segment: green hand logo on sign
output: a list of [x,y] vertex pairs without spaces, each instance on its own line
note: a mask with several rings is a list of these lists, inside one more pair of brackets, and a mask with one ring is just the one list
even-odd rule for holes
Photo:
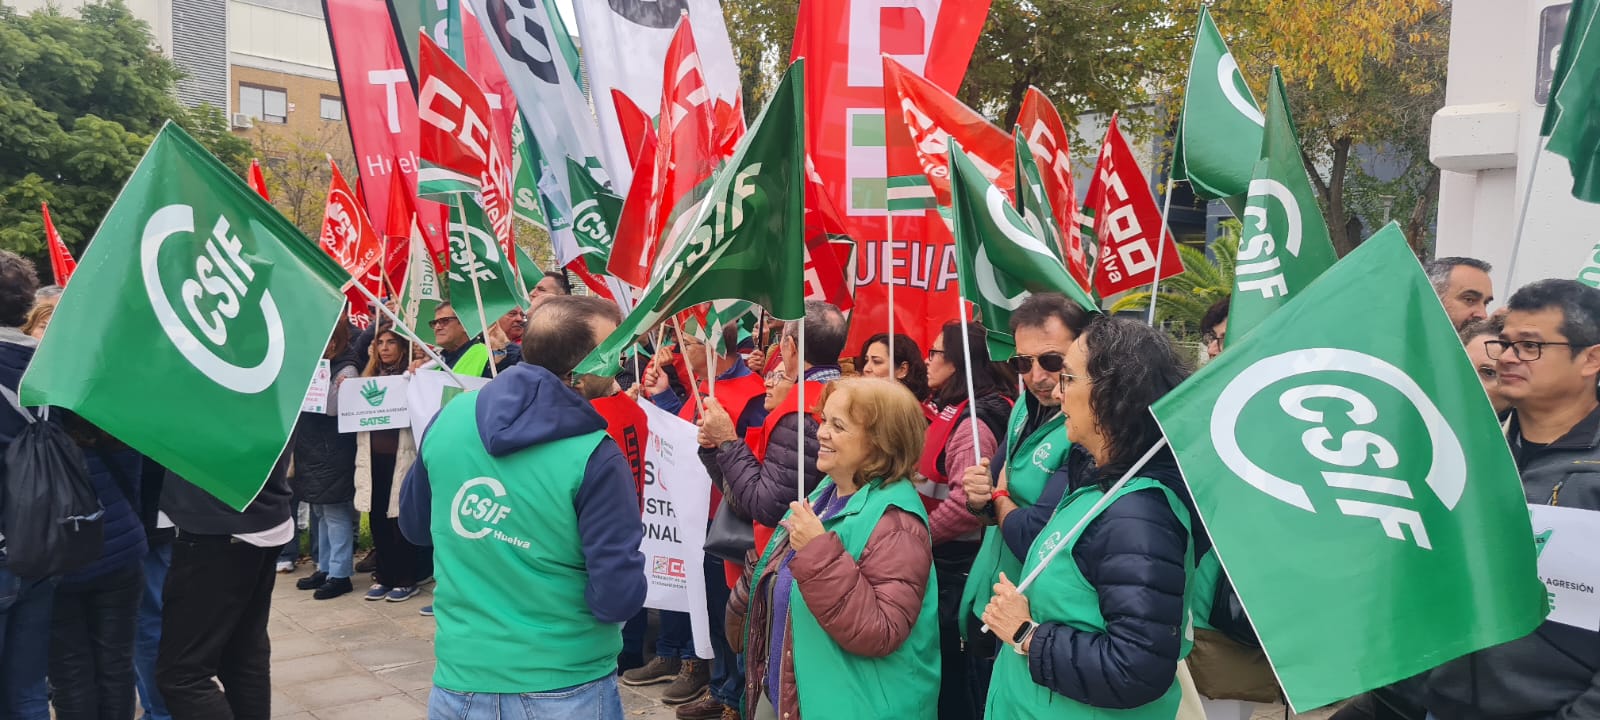
[[274,384],[282,368],[286,346],[283,323],[271,293],[267,291],[269,266],[259,275],[249,260],[258,257],[253,247],[247,247],[224,216],[216,217],[205,237],[196,233],[195,207],[173,203],[157,209],[144,224],[140,245],[140,262],[142,277],[152,308],[168,338],[187,361],[218,385],[243,394],[259,393]]
[[375,380],[369,380],[361,389],[360,393],[364,400],[372,407],[377,407],[381,405],[386,397],[387,389],[379,387]]
[[[1386,536],[1432,551],[1427,515],[1454,510],[1465,490],[1467,465],[1463,448],[1453,428],[1414,379],[1395,365],[1366,353],[1340,348],[1310,348],[1264,357],[1239,374],[1224,388],[1211,414],[1211,436],[1220,459],[1243,481],[1281,502],[1318,514],[1331,508],[1348,517],[1377,520]],[[1320,467],[1322,486],[1292,482],[1309,465]],[[1421,477],[1426,490],[1407,479]],[[1420,425],[1426,436],[1413,430]]]

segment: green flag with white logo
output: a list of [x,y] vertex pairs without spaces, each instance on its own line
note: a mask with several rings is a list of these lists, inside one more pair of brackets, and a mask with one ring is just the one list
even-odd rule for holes
[[[456,316],[471,338],[483,333],[485,323],[492,324],[512,309],[524,306],[527,300],[519,301],[518,280],[514,277],[482,207],[469,195],[462,195],[451,208],[449,233],[450,265],[447,274],[450,286],[450,300]],[[482,315],[477,306],[481,299]]]
[[[958,275],[962,297],[975,305],[985,327],[989,352],[993,360],[1006,360],[1014,354],[1015,342],[1009,331],[1011,312],[1034,292],[1056,292],[1067,296],[1094,313],[1099,309],[1072,278],[1048,241],[1043,240],[1035,224],[1025,221],[1000,189],[989,182],[954,140],[950,146],[953,233],[955,237]],[[1031,155],[1025,143],[1018,138],[1018,156]],[[1018,196],[1029,196],[1028,188],[1019,187]],[[1047,205],[1043,217],[1051,223]],[[1042,201],[1042,194],[1033,201]]]
[[624,349],[663,320],[701,303],[735,298],[758,304],[780,319],[798,319],[804,315],[805,191],[804,115],[804,60],[792,64],[767,105],[738,146],[732,159],[717,171],[706,196],[679,242],[658,260],[655,271],[637,307],[612,334],[580,364],[577,373],[616,375]]
[[1190,182],[1196,195],[1209,199],[1230,198],[1247,194],[1263,132],[1264,117],[1206,6],[1202,5],[1185,93],[1185,103],[1177,135],[1172,180]]
[[287,443],[313,375],[346,300],[341,290],[349,274],[174,123],[163,127],[108,212],[81,261],[20,387],[23,404],[61,406],[78,414],[238,510],[254,500]]
[[1568,159],[1573,179],[1572,193],[1575,198],[1593,203],[1600,203],[1600,124],[1594,120],[1600,110],[1600,93],[1595,79],[1600,76],[1600,3],[1595,0],[1574,0],[1568,12],[1567,23],[1552,79],[1550,97],[1541,126],[1541,135],[1549,137],[1547,150]]
[[1228,338],[1242,337],[1303,290],[1334,264],[1336,257],[1322,212],[1306,169],[1280,73],[1273,71],[1267,107],[1267,125],[1244,211],[1228,325]]
[[536,177],[540,164],[537,147],[531,138],[520,110],[516,111],[511,133],[513,148],[513,211],[516,217],[549,233],[549,226],[538,189]]
[[519,284],[514,289],[518,296],[519,306],[525,309],[528,307],[528,292],[531,292],[544,277],[544,271],[521,245],[516,245],[517,271],[521,279]]
[[606,266],[613,246],[614,232],[622,211],[623,199],[609,191],[596,180],[588,169],[569,158],[566,163],[572,195],[572,226],[579,250],[590,272],[596,274],[607,274]]
[[1203,524],[1295,711],[1304,712],[1426,671],[1458,656],[1524,636],[1540,624],[1547,610],[1521,482],[1492,408],[1448,318],[1397,224],[1390,224],[1371,239],[1152,408],[1180,464]]

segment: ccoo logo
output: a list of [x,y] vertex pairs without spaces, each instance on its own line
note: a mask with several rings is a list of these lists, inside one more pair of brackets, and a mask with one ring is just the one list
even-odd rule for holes
[[[152,309],[168,338],[189,363],[214,382],[237,393],[256,394],[270,387],[280,374],[286,350],[285,332],[276,303],[248,259],[249,250],[232,230],[227,218],[219,216],[203,243],[195,234],[194,207],[175,203],[158,209],[145,224],[140,241],[141,275]],[[265,348],[260,348],[259,337],[249,333],[242,343],[238,336],[264,324]],[[254,360],[254,364],[242,364],[235,356],[243,354]],[[166,253],[167,263],[162,263],[163,248],[173,248]],[[181,264],[173,259],[181,253]]]
[[[1336,348],[1315,348],[1288,352],[1258,360],[1240,373],[1219,395],[1210,418],[1211,440],[1220,459],[1237,477],[1278,501],[1315,514],[1320,510],[1305,487],[1262,468],[1263,455],[1302,452],[1330,469],[1320,473],[1324,484],[1335,492],[1334,505],[1343,515],[1376,519],[1390,539],[1406,540],[1403,528],[1410,528],[1415,545],[1431,550],[1431,543],[1409,479],[1410,470],[1424,468],[1422,482],[1447,510],[1454,510],[1465,490],[1467,467],[1462,445],[1450,425],[1420,386],[1400,368],[1366,353]],[[1432,453],[1425,458],[1402,458],[1401,448],[1377,430],[1380,415],[1408,413],[1398,400],[1387,402],[1381,414],[1379,404],[1370,398],[1378,391],[1386,398],[1399,397],[1420,419]],[[1251,422],[1250,453],[1241,445],[1239,418],[1258,396],[1280,414],[1282,424]],[[1299,436],[1299,447],[1292,448],[1260,430],[1284,425],[1309,426]],[[1333,408],[1343,410],[1339,425],[1356,427],[1336,437],[1329,426]],[[1319,374],[1318,381],[1296,383],[1274,395],[1266,390],[1311,373]],[[1408,454],[1423,445],[1414,441],[1403,448]],[[1326,381],[1332,372],[1344,375],[1338,383]],[[1297,466],[1305,466],[1302,458],[1295,458]]]

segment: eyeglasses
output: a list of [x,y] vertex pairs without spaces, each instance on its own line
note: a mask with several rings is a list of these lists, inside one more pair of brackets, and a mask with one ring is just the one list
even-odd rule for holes
[[1058,373],[1064,368],[1064,354],[1057,352],[1051,352],[1036,356],[1024,355],[1015,355],[1007,361],[1011,368],[1019,374],[1025,374],[1031,372],[1036,361],[1043,370],[1054,373]]
[[1070,374],[1069,373],[1061,372],[1058,379],[1058,385],[1063,387],[1078,381],[1088,382],[1090,380],[1086,376]]
[[452,322],[458,321],[457,316],[446,316],[429,321],[429,327],[436,330],[445,326]]
[[1219,334],[1217,333],[1207,332],[1202,334],[1201,338],[1204,345],[1208,346],[1214,343],[1221,344],[1225,343],[1226,334],[1224,333]]
[[1575,350],[1585,346],[1569,342],[1546,342],[1526,340],[1512,342],[1496,340],[1487,340],[1484,344],[1488,356],[1493,359],[1500,359],[1509,347],[1517,359],[1525,362],[1538,361],[1542,357],[1543,349],[1546,345],[1565,346]]
[[930,364],[936,356],[946,356],[946,351],[935,349],[930,349],[926,359]]

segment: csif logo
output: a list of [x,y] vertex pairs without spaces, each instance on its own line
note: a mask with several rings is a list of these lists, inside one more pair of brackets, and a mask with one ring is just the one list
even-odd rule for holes
[[[457,535],[470,540],[480,539],[489,535],[501,521],[511,514],[512,509],[501,501],[507,494],[503,484],[497,478],[479,477],[466,481],[457,492],[452,500],[450,512],[451,527]],[[469,530],[465,520],[470,520],[479,527]]]
[[268,277],[250,263],[251,251],[233,230],[226,217],[217,217],[207,238],[195,234],[195,208],[175,203],[156,210],[144,225],[140,242],[141,275],[153,312],[171,342],[189,363],[215,383],[240,394],[256,394],[274,384],[282,368],[287,344],[279,309],[266,287]]
[[[1411,542],[1423,549],[1432,549],[1423,511],[1430,505],[1418,501],[1417,492],[1425,489],[1447,511],[1453,511],[1464,494],[1468,469],[1463,448],[1454,430],[1422,388],[1401,369],[1377,357],[1345,348],[1310,348],[1262,358],[1238,374],[1217,398],[1210,420],[1211,440],[1220,459],[1237,477],[1276,500],[1314,514],[1333,506],[1344,516],[1375,519],[1389,538]],[[1320,477],[1327,490],[1300,484],[1264,468],[1263,464],[1299,469],[1321,463]],[[1303,429],[1296,441],[1282,442],[1281,429]],[[1313,501],[1312,490],[1332,500]],[[1239,422],[1248,411],[1251,422]],[[1241,426],[1251,429],[1241,436]]]
[[[1007,201],[998,187],[988,183],[985,193],[985,210],[994,227],[1003,238],[1022,250],[1040,255],[1048,261],[1060,263],[1047,246],[1026,227],[1016,225],[1007,213]],[[974,272],[980,294],[991,304],[1009,310],[1015,310],[1031,293],[1022,289],[1014,295],[1009,295],[999,286],[998,277],[988,256],[989,243],[980,241],[974,261]]]

